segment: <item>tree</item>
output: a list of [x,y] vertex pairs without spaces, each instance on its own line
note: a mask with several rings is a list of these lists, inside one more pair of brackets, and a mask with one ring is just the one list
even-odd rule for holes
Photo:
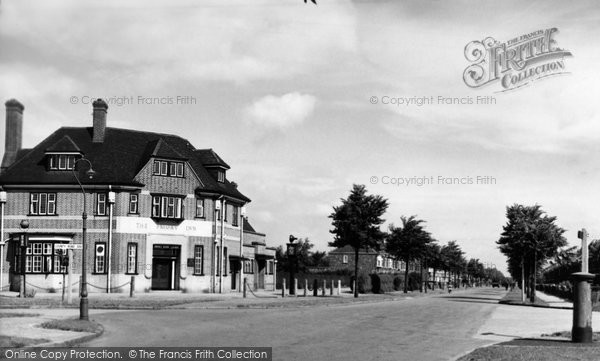
[[[298,240],[297,251],[296,255],[297,255],[296,263],[298,272],[306,272],[308,267],[315,266],[313,262],[316,253],[318,253],[320,258],[321,253],[323,254],[326,252],[320,252],[318,251],[314,253],[310,251],[314,246],[308,238]],[[290,260],[287,253],[287,249],[285,249],[283,245],[276,248],[276,256],[278,268],[279,271],[290,272],[291,268]]]
[[401,216],[402,226],[396,228],[392,223],[389,228],[389,235],[386,241],[386,251],[398,260],[404,261],[406,266],[404,280],[404,293],[407,293],[408,283],[408,271],[410,262],[420,258],[424,255],[427,249],[427,245],[432,242],[430,235],[421,224],[426,222],[418,219],[413,215],[408,218]]
[[556,255],[559,249],[567,244],[562,234],[566,231],[555,224],[556,218],[549,216],[542,210],[540,205],[528,206],[515,204],[507,207],[506,214],[508,220],[497,243],[500,251],[508,257],[509,271],[514,278],[521,277],[522,299],[525,300],[525,279],[529,277],[528,294],[532,303],[535,299],[535,290],[537,279],[537,270],[547,259]]
[[[426,264],[433,269],[432,278],[435,282],[437,271],[443,267],[443,263],[440,244],[439,246],[434,239],[431,243],[427,244],[427,248],[425,254]],[[436,284],[434,281],[432,285],[434,290]]]
[[463,257],[464,253],[456,241],[451,241],[442,247],[441,252],[445,271],[450,272],[451,275],[454,275],[454,279],[453,282],[457,288],[458,285],[457,280],[464,268],[466,261]]
[[[364,185],[354,185],[347,199],[341,199],[342,205],[333,208],[333,213],[329,216],[332,220],[333,229],[329,231],[334,235],[334,241],[329,243],[330,247],[341,247],[349,245],[355,250],[355,280],[358,280],[359,264],[359,253],[360,249],[370,249],[379,250],[386,234],[380,230],[380,225],[385,221],[381,218],[387,209],[388,205],[387,200],[378,195],[368,195]],[[354,287],[354,297],[358,297],[358,287]]]

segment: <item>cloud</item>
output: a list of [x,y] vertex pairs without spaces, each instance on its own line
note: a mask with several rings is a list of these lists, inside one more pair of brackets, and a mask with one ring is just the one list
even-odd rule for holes
[[268,0],[243,4],[238,1],[207,1],[200,3],[188,0],[168,1],[131,1],[126,4],[114,0],[92,1],[84,3],[68,0],[51,0],[42,4],[25,0],[3,4],[0,28],[6,39],[16,39],[30,47],[23,58],[30,62],[52,59],[58,52],[64,68],[89,76],[91,72],[102,78],[122,79],[120,86],[141,85],[146,88],[154,85],[158,89],[166,83],[210,81],[244,84],[259,80],[283,79],[310,74],[352,58],[357,49],[355,9],[349,0],[321,5],[317,11],[306,6],[300,1],[286,4]]
[[253,123],[269,128],[284,128],[296,125],[301,123],[311,116],[315,108],[316,98],[311,95],[294,92],[279,97],[271,95],[266,96],[256,101],[246,109],[247,120]]

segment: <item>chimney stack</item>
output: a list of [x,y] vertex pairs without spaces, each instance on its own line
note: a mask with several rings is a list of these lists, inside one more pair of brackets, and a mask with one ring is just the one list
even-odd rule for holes
[[0,171],[3,171],[15,162],[18,151],[20,151],[22,147],[22,138],[23,116],[24,107],[20,102],[15,99],[11,99],[5,102],[6,110],[5,144],[5,150],[3,159],[0,167]]
[[102,99],[98,99],[93,102],[93,143],[103,143],[105,135],[106,127],[106,119],[108,106],[106,102]]

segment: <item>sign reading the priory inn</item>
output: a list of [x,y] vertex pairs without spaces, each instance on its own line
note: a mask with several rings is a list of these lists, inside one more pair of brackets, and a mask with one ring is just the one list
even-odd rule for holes
[[535,31],[530,33],[521,35],[502,43],[497,41],[493,38],[489,37],[481,41],[473,41],[467,44],[464,51],[466,59],[472,63],[464,70],[463,78],[466,85],[473,88],[477,88],[495,82],[499,82],[504,91],[519,88],[539,79],[565,73],[565,67],[564,58],[572,55],[569,51],[559,48],[554,37],[558,31],[557,27]]

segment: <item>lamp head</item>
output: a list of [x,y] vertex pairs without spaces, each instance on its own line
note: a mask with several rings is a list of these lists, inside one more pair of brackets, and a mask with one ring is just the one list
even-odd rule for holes
[[86,171],[86,176],[90,179],[92,179],[96,174],[96,172],[91,168]]
[[292,235],[289,235],[289,241],[290,243],[294,243],[294,241],[298,240],[298,238]]

